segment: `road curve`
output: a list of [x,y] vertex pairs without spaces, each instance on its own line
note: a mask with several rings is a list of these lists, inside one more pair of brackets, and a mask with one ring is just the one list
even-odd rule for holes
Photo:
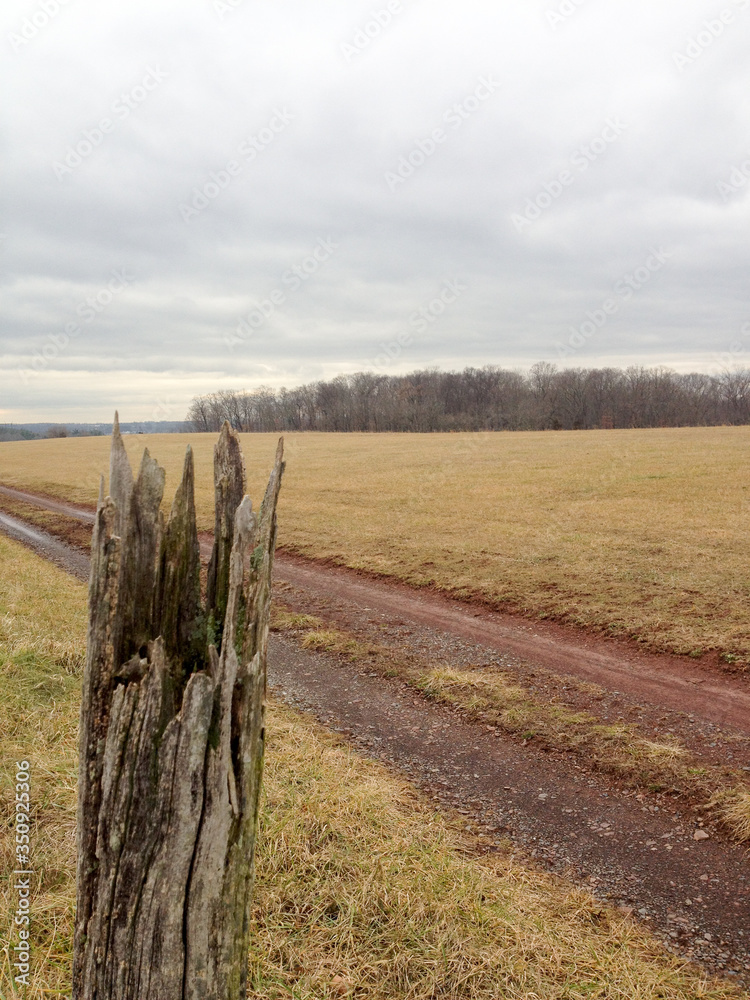
[[[439,593],[413,588],[394,580],[382,580],[342,567],[332,567],[279,550],[275,562],[275,578],[319,595],[343,599],[465,639],[502,653],[510,653],[560,675],[571,675],[639,699],[652,705],[693,714],[717,725],[750,734],[750,678],[705,667],[685,657],[645,653],[633,643],[599,637],[583,630],[514,616],[443,596]],[[0,494],[92,524],[95,513],[85,508],[0,484]],[[201,554],[205,561],[211,552],[211,537],[201,537]]]

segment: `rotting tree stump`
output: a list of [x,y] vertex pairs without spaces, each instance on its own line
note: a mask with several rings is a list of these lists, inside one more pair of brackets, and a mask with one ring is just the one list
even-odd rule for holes
[[263,758],[266,657],[277,502],[284,464],[282,440],[258,516],[245,493],[245,470],[238,436],[225,423],[215,450],[216,529],[205,604],[201,601],[199,544],[195,517],[193,457],[188,446],[183,476],[167,521],[160,512],[166,474],[145,450],[137,481],[133,477],[115,416],[112,442],[109,496],[100,495],[92,543],[87,650],[80,727],[77,889],[73,981],[73,1000],[238,1000],[245,997],[249,940],[249,910]]

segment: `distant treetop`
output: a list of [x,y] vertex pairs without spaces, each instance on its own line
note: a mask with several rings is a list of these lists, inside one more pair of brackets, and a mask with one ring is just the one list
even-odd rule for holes
[[526,372],[490,366],[453,371],[422,370],[403,375],[363,372],[287,389],[222,390],[193,398],[185,420],[191,430],[217,432],[226,419],[238,431],[438,432],[442,431],[594,429],[729,425],[750,424],[750,369],[725,370],[716,375],[700,373],[680,374],[665,367],[641,368],[561,369],[542,361]]

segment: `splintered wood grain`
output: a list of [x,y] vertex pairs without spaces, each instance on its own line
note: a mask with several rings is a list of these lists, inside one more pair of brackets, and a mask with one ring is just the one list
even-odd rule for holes
[[181,480],[167,521],[160,512],[165,473],[146,451],[135,482],[118,427],[114,428],[108,497],[100,497],[92,546],[89,634],[81,719],[78,881],[73,996],[77,1000],[231,1000],[245,994],[249,941],[249,908],[263,760],[267,638],[277,505],[283,467],[282,442],[258,516],[244,492],[244,467],[238,437],[225,425],[216,448],[216,522],[220,527],[213,557],[214,581],[207,605],[201,603],[192,450],[188,448]]

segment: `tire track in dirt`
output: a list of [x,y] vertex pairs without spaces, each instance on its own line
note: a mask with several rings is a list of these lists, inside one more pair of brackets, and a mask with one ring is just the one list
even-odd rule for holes
[[33,527],[18,519],[0,512],[0,530],[9,537],[26,545],[38,554],[51,561],[80,580],[88,582],[90,561],[89,556],[69,546],[43,531]]
[[638,698],[648,703],[698,715],[716,724],[750,733],[750,680],[701,667],[682,657],[644,653],[633,648],[634,644],[603,639],[573,629],[527,620],[474,606],[430,592],[421,592],[397,582],[375,580],[346,569],[321,565],[280,552],[277,562],[277,577],[298,588],[364,605],[372,610],[411,621],[532,662],[560,675],[571,675]]
[[[545,868],[564,874],[602,899],[625,907],[644,921],[674,952],[750,987],[750,854],[740,846],[717,839],[694,840],[695,820],[675,806],[646,806],[603,776],[579,769],[564,758],[521,745],[497,729],[473,723],[445,707],[427,701],[399,681],[372,676],[367,670],[326,655],[301,650],[284,636],[272,635],[269,652],[269,684],[284,700],[313,714],[319,721],[349,737],[359,748],[399,769],[443,805],[454,808],[500,842],[510,839]],[[44,556],[67,549],[71,567],[89,558],[37,529],[28,529],[25,540]],[[334,579],[353,599],[357,582],[365,588],[355,594],[372,599],[372,581],[325,569],[324,581]],[[291,565],[297,585],[315,586],[316,576],[299,572],[311,567],[283,556],[277,563],[282,580]],[[90,512],[77,509],[78,519],[94,520]]]
[[[529,620],[461,602],[433,592],[417,590],[395,580],[383,581],[345,568],[323,565],[278,550],[275,565],[275,578],[316,594],[350,601],[384,614],[408,620],[529,661],[557,674],[571,675],[652,704],[698,716],[715,724],[750,734],[750,678],[725,673],[702,666],[684,657],[644,653],[634,643],[602,638],[573,628]],[[94,514],[87,509],[0,485],[0,494],[93,524]],[[211,554],[211,538],[205,535],[200,539],[203,558]]]
[[16,500],[29,503],[40,508],[65,515],[83,522],[93,524],[95,519],[95,513],[85,508],[68,504],[53,498],[20,490],[2,485],[0,485],[0,494]]

